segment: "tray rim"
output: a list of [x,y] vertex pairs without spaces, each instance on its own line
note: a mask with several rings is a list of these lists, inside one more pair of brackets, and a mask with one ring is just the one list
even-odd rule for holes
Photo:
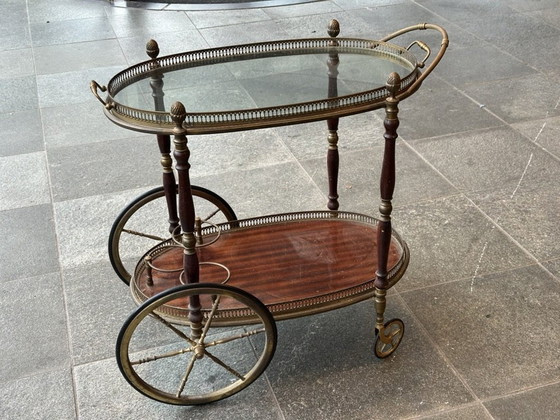
[[[183,68],[201,66],[224,62],[247,60],[281,55],[297,55],[313,53],[346,52],[376,56],[401,63],[404,69],[408,69],[408,74],[403,73],[397,95],[404,93],[420,77],[419,64],[414,54],[405,48],[388,42],[358,38],[303,38],[301,39],[272,41],[229,46],[189,51],[160,57],[138,63],[123,70],[112,77],[107,85],[104,111],[107,117],[119,126],[137,131],[159,134],[173,134],[174,123],[169,112],[145,110],[127,106],[116,101],[114,96],[123,89],[139,80],[148,79],[152,76]],[[386,99],[392,94],[386,86],[380,86],[374,89],[336,97],[304,102],[269,107],[211,112],[187,113],[183,128],[190,134],[205,134],[236,131],[302,123],[355,114],[383,107]]]
[[[351,305],[373,297],[375,293],[374,278],[339,291],[289,301],[270,304],[266,304],[276,321],[317,314]],[[227,227],[227,231],[234,233],[239,232],[249,231],[254,227],[319,220],[329,220],[341,222],[358,223],[372,227],[377,227],[379,220],[371,216],[353,212],[323,210],[317,211],[293,212],[262,216],[222,223],[217,227]],[[396,263],[387,273],[388,285],[387,290],[394,286],[403,276],[409,263],[409,250],[407,244],[393,228],[391,237],[400,248],[400,257]],[[153,296],[146,296],[137,286],[136,278],[144,268],[144,257],[148,255],[155,255],[170,246],[178,247],[172,238],[161,242],[146,252],[137,265],[130,283],[131,293],[135,302],[140,305]],[[212,321],[216,327],[249,324],[255,320],[240,312],[231,316],[218,317]],[[185,314],[186,310],[168,307],[159,314],[169,321],[176,324],[188,325]],[[203,229],[203,234],[214,234],[216,227],[211,226]]]

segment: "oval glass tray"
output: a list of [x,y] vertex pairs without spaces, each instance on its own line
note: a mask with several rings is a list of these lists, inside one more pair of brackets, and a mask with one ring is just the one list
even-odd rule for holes
[[185,106],[187,114],[184,126],[188,134],[199,134],[260,128],[305,122],[353,114],[381,107],[390,93],[385,83],[391,73],[397,72],[401,80],[397,94],[405,92],[419,77],[419,64],[415,56],[405,48],[385,42],[350,38],[318,38],[267,42],[194,51],[157,58],[137,64],[115,75],[108,84],[105,110],[108,117],[116,123],[130,129],[152,133],[171,134],[174,124],[169,113],[172,102],[179,101]]

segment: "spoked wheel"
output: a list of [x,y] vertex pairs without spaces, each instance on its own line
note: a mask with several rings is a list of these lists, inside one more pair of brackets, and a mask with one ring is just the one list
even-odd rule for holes
[[[123,209],[113,224],[109,237],[108,248],[110,260],[114,270],[124,283],[129,284],[134,267],[143,254],[157,243],[170,237],[166,200],[163,187],[157,187],[138,197]],[[203,223],[207,221],[216,224],[238,219],[233,210],[223,198],[209,190],[196,186],[191,186],[196,215],[201,218]]]
[[[183,405],[205,404],[231,396],[245,388],[258,378],[268,365],[276,348],[277,332],[274,320],[268,309],[259,300],[243,290],[225,285],[201,283],[180,286],[163,292],[144,302],[129,318],[123,326],[119,335],[116,348],[118,365],[123,375],[132,386],[144,395],[164,403]],[[188,320],[196,317],[196,313],[189,312],[188,306],[198,306],[198,301],[201,307],[202,321],[192,329]],[[199,330],[199,338],[191,333]]]
[[375,355],[379,358],[385,358],[392,354],[397,348],[402,340],[404,333],[404,323],[399,319],[393,319],[384,323],[384,328],[382,332],[378,333],[375,343]]

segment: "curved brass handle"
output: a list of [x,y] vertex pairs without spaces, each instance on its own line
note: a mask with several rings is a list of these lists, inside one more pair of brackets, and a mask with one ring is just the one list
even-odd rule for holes
[[431,54],[431,50],[429,46],[425,43],[421,41],[417,40],[413,42],[405,49],[409,50],[415,45],[419,45],[417,46],[426,52],[426,53],[425,57],[420,61],[416,64],[419,68],[423,68],[425,65],[426,60],[428,59]]
[[107,110],[113,109],[113,105],[110,103],[105,102],[100,96],[98,93],[98,89],[102,92],[106,92],[107,88],[104,86],[99,85],[97,82],[92,80],[90,83],[90,89],[94,95],[103,105]]
[[[439,50],[428,66],[426,68],[419,76],[417,80],[409,86],[407,90],[398,95],[398,99],[402,99],[408,97],[416,91],[424,80],[434,69],[438,64],[443,56],[449,44],[449,40],[447,32],[441,27],[434,24],[424,23],[418,25],[407,27],[385,37],[381,41],[386,42],[390,40],[406,33],[418,30],[434,30],[439,32],[442,38]],[[416,44],[423,50],[427,51],[424,47],[426,44],[422,42],[416,41],[411,44],[411,46]],[[429,55],[429,54],[419,63],[419,67],[423,67]]]

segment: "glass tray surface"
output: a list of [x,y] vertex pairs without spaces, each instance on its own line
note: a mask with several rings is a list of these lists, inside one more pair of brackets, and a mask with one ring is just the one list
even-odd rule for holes
[[[329,50],[319,53],[315,53],[269,57],[249,59],[204,65],[168,71],[162,74],[164,105],[164,109],[155,109],[150,73],[146,73],[145,77],[127,86],[117,93],[114,98],[119,103],[128,107],[157,111],[169,111],[171,104],[177,101],[182,102],[188,112],[228,112],[236,110],[275,107],[299,103],[318,101],[328,97],[329,87]],[[404,75],[408,74],[414,69],[404,60],[389,60],[382,55],[347,52],[337,52],[338,60],[336,80],[338,96],[345,96],[376,89],[385,85],[388,75],[394,72]]]
[[116,123],[139,131],[171,134],[174,125],[169,112],[173,103],[182,102],[188,115],[183,126],[193,134],[241,130],[304,122],[352,114],[382,107],[390,92],[385,85],[389,76],[396,72],[400,77],[400,85],[397,93],[405,91],[420,75],[417,59],[408,49],[384,42],[349,38],[318,38],[260,43],[202,50],[156,58],[137,64],[115,75],[107,85],[106,114]]

